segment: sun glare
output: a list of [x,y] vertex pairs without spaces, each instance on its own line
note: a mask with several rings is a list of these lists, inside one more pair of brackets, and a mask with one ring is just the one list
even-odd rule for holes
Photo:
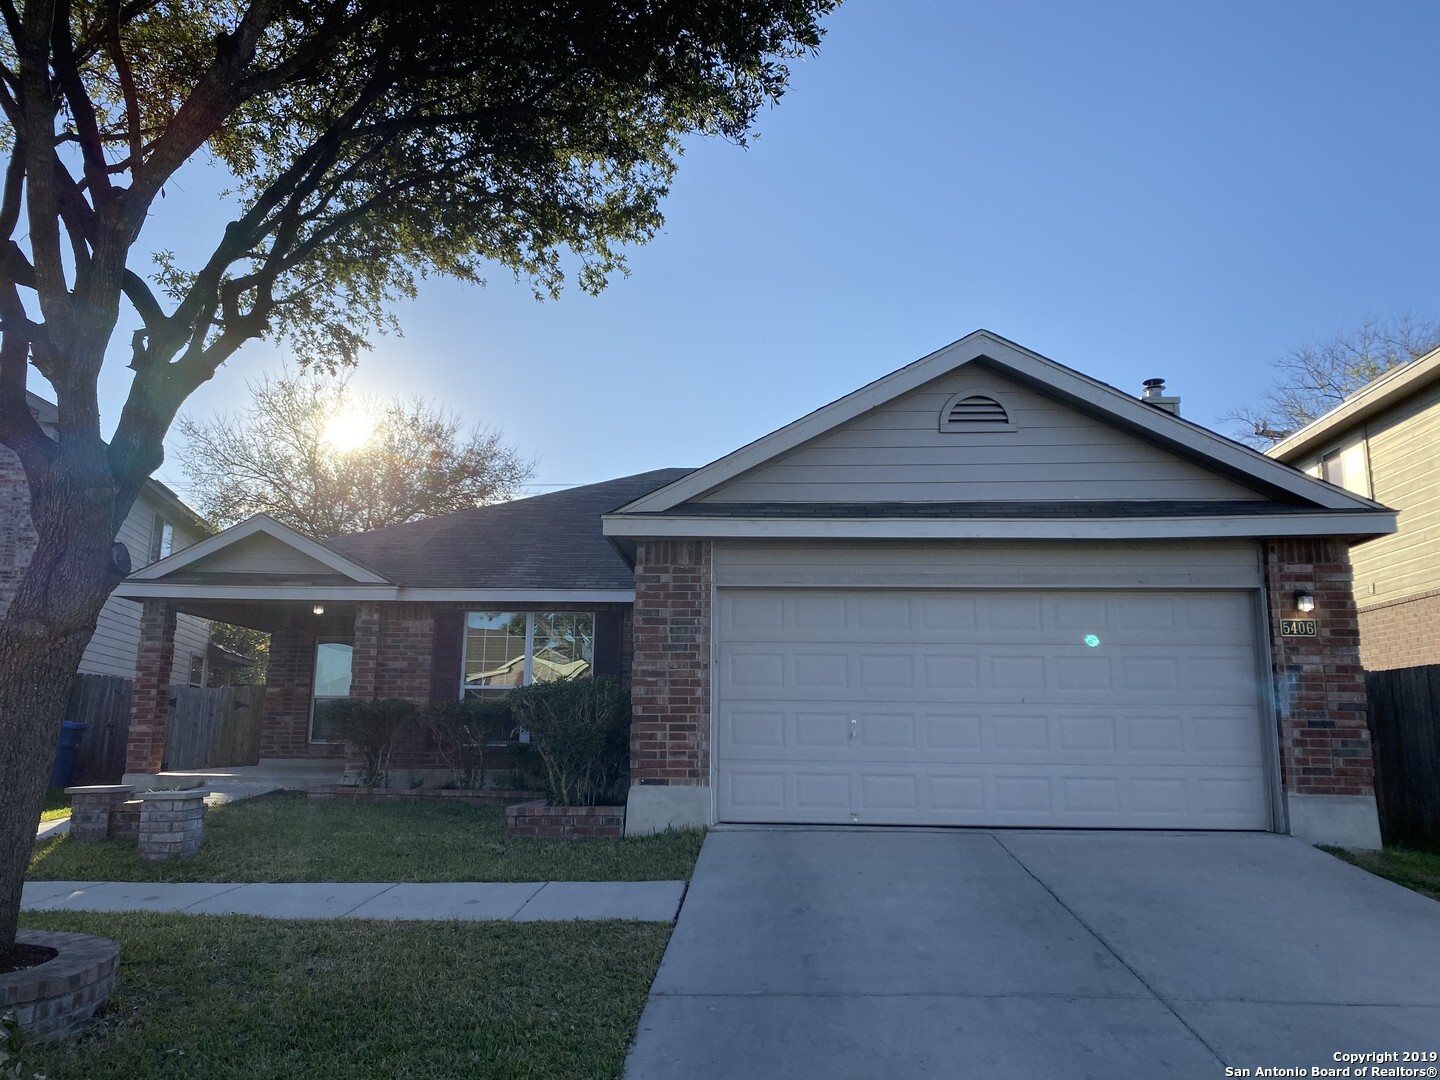
[[328,420],[323,433],[323,441],[333,449],[342,453],[346,453],[359,449],[368,442],[374,426],[373,419],[363,411],[351,409],[338,413]]

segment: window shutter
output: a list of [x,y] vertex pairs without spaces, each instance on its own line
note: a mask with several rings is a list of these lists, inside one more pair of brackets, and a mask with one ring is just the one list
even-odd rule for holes
[[596,611],[593,669],[596,676],[612,676],[618,678],[622,676],[623,656],[623,616],[620,608],[600,608]]
[[457,610],[440,610],[435,613],[430,695],[432,702],[453,701],[458,699],[462,674],[464,613]]

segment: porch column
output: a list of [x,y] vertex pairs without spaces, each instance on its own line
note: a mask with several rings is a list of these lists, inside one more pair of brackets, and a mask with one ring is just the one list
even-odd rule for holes
[[146,600],[143,604],[126,755],[126,775],[154,775],[162,770],[165,747],[170,685],[174,656],[176,613],[166,600]]

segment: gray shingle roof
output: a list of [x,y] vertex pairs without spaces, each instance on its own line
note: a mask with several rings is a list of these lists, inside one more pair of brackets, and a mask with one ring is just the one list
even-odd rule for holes
[[370,568],[401,586],[430,588],[633,589],[633,572],[601,532],[601,516],[687,474],[688,469],[663,469],[367,532],[344,535],[324,541],[329,548]]

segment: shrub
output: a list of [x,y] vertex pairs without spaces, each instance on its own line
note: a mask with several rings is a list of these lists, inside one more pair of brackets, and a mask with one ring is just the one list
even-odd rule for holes
[[613,678],[579,678],[532,684],[512,691],[507,698],[514,712],[515,723],[528,734],[543,767],[549,800],[552,805],[609,805],[623,801],[627,784],[630,699]]
[[327,703],[326,719],[333,734],[355,748],[361,758],[361,783],[367,787],[385,787],[390,755],[396,738],[415,722],[418,710],[413,702],[402,699],[378,699],[367,701],[356,699],[338,699]]
[[508,740],[514,729],[512,710],[505,698],[490,698],[439,702],[431,705],[424,714],[449,766],[456,772],[460,788],[476,789],[485,787],[487,769],[495,767],[497,755],[504,749],[493,745]]

